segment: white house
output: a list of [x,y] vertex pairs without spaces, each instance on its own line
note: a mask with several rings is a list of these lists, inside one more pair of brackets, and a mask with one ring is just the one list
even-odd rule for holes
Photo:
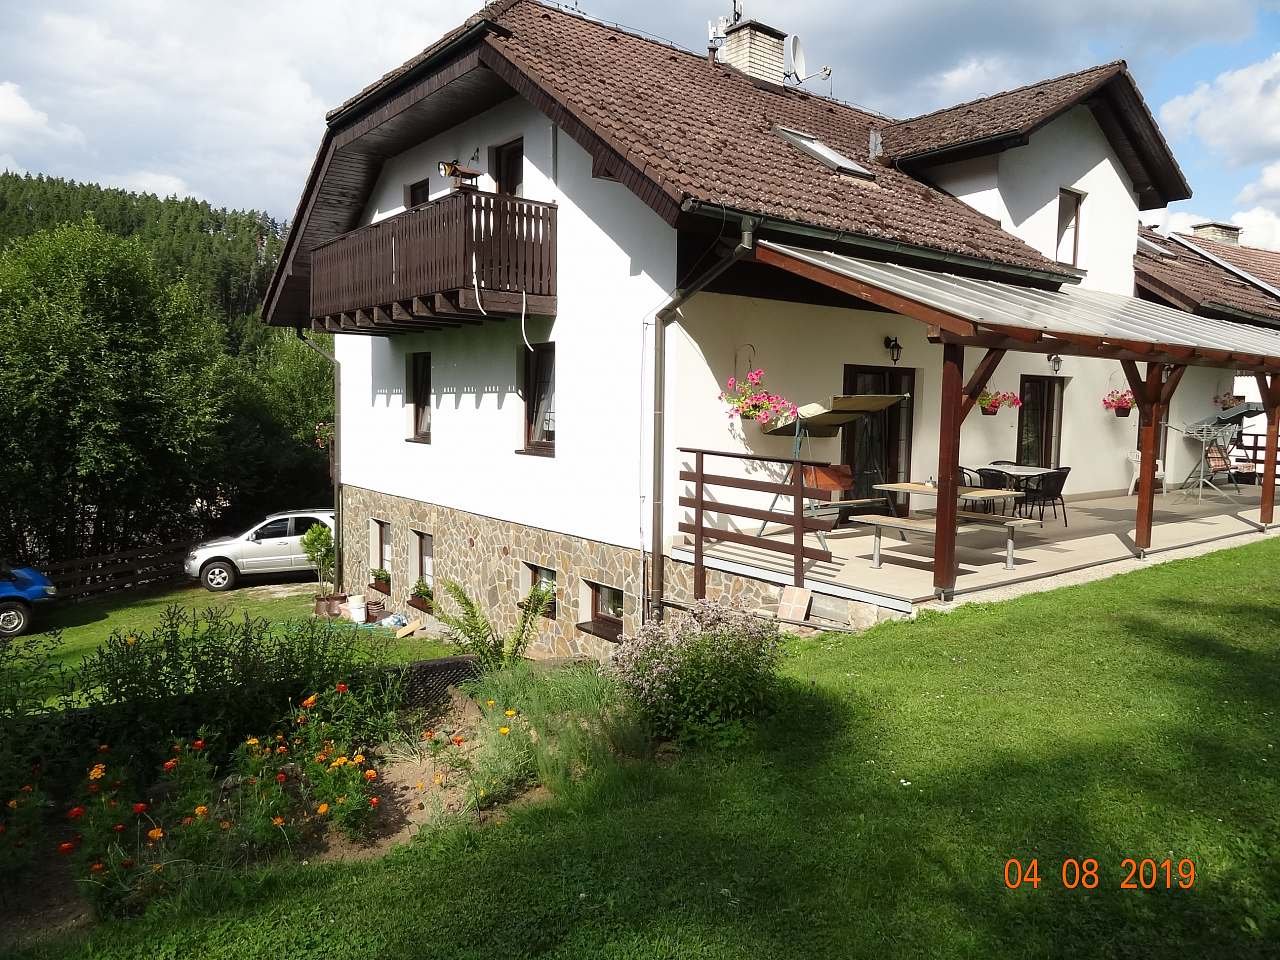
[[[804,587],[805,610],[841,622],[957,591],[1033,576],[1070,568],[1038,525],[1016,565],[999,522],[955,516],[958,469],[1006,459],[1028,469],[1072,467],[1063,492],[1068,503],[1103,501],[1076,565],[1161,546],[1152,538],[1155,455],[1172,475],[1200,457],[1194,446],[1161,436],[1160,423],[1192,422],[1210,413],[1240,367],[1269,374],[1280,367],[1280,335],[1233,320],[1198,317],[1134,296],[1138,214],[1191,193],[1123,62],[1111,64],[901,122],[805,91],[783,75],[783,32],[749,20],[731,25],[717,54],[693,54],[532,0],[498,1],[332,112],[265,306],[267,322],[336,334],[341,582],[362,591],[374,567],[391,571],[390,605],[402,609],[417,579],[457,579],[506,623],[534,580],[554,582],[558,601],[541,634],[540,651],[607,656],[619,633],[698,593],[728,593],[770,606],[787,585]],[[789,531],[770,487],[794,475],[793,441],[725,415],[724,382],[763,367],[768,388],[803,406],[853,394],[899,394],[897,404],[802,447],[802,460],[849,466],[845,498],[871,500],[882,483],[938,482]],[[873,567],[867,512],[889,519],[926,510],[923,534]],[[982,387],[1019,396],[1022,408],[965,419]],[[1149,469],[1136,499],[1128,496],[1140,423],[1154,424],[1144,442]],[[1141,414],[1124,419],[1103,408],[1103,395],[1135,387]],[[1098,533],[1117,514],[1130,533]],[[709,477],[742,481],[710,492]]]

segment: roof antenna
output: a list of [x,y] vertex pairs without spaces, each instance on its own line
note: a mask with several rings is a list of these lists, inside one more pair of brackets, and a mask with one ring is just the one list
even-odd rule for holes
[[807,64],[802,44],[799,35],[790,35],[787,47],[792,67],[783,75],[800,86],[817,75],[829,80],[832,74],[832,68],[826,65],[822,66],[818,71],[812,74],[807,74]]
[[742,0],[733,0],[733,6],[731,18],[723,16],[714,21],[708,21],[708,56],[711,61],[715,62],[715,52],[724,41],[728,30],[743,19],[743,11]]

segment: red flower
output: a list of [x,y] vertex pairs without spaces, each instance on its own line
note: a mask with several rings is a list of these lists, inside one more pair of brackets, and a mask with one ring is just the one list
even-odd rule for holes
[[348,685],[344,683],[340,682],[335,686],[336,692],[340,694],[344,694],[348,692]]
[[64,841],[58,845],[58,852],[63,855],[68,855],[74,852],[75,844],[68,841]]
[[121,823],[117,823],[112,826],[113,831],[118,833],[122,832],[126,829],[125,824]]
[[283,772],[279,772],[276,776],[276,781],[282,784],[287,781],[287,775]]
[[464,742],[464,738],[459,735],[454,735],[451,739],[452,743],[456,746],[460,746]]
[[140,815],[146,812],[149,806],[144,802],[137,802],[132,805],[132,810],[135,814]]
[[83,806],[75,806],[68,811],[67,818],[73,820],[78,819],[84,815],[86,811]]
[[177,759],[169,759],[163,764],[163,768],[166,772],[170,772],[176,768],[177,764]]
[[205,741],[202,739],[195,739],[191,744],[192,750],[198,751],[203,750],[205,746]]
[[370,797],[369,806],[376,809],[379,805],[380,801],[378,797]]
[[102,873],[105,869],[105,865],[100,862],[94,862],[90,867],[91,873]]

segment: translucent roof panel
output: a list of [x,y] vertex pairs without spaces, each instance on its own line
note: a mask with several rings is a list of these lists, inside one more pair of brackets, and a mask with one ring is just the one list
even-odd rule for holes
[[1047,334],[1074,334],[1280,358],[1280,332],[1221,319],[1203,317],[1133,297],[1068,286],[1056,291],[1035,289],[996,281],[981,280],[761,241],[760,245],[788,256],[901,296],[976,324],[1031,329]]

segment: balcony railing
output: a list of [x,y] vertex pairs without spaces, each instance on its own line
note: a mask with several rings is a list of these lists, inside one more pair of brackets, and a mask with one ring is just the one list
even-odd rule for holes
[[437,294],[475,289],[536,297],[556,296],[556,205],[466,189],[348,233],[317,247],[313,252],[311,278],[311,316],[320,317],[371,308]]

